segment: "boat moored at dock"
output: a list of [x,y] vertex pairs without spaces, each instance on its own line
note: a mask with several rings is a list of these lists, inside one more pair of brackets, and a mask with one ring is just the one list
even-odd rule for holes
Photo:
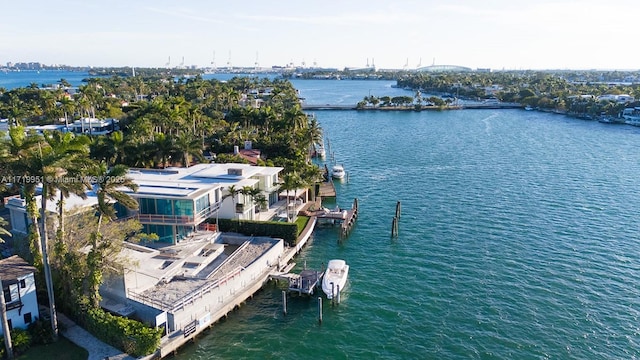
[[339,294],[344,288],[346,284],[349,270],[349,266],[343,259],[334,259],[329,261],[328,265],[323,277],[322,284],[322,288],[328,299],[332,299],[339,296]]
[[337,179],[342,179],[344,178],[346,173],[345,172],[344,167],[341,165],[335,165],[332,167],[331,174],[332,178]]

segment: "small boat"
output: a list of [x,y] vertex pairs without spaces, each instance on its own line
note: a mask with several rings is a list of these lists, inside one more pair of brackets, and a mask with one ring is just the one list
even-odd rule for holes
[[326,154],[326,152],[323,144],[322,143],[319,143],[315,144],[315,152],[316,156],[320,158],[324,158]]
[[336,165],[332,167],[331,176],[336,179],[340,179],[344,178],[345,174],[344,167],[341,165]]
[[349,271],[349,267],[344,260],[338,259],[334,259],[329,261],[327,268],[323,276],[322,284],[322,288],[328,299],[333,299],[333,297],[338,295],[345,287]]

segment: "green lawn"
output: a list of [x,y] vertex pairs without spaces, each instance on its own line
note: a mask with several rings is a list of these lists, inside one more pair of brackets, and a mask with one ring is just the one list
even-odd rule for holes
[[310,218],[306,216],[298,216],[295,222],[297,226],[298,230],[298,235],[300,235],[306,226]]
[[86,360],[89,355],[87,350],[76,345],[65,338],[61,336],[56,343],[44,345],[39,345],[31,347],[27,352],[15,358],[17,360]]

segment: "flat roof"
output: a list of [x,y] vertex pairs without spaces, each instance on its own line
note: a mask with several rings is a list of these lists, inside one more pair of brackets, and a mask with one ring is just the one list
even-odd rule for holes
[[[172,167],[164,169],[130,169],[128,175],[139,187],[135,193],[129,189],[122,189],[126,192],[136,197],[142,197],[195,198],[216,188],[223,189],[233,185],[239,188],[246,186],[253,186],[260,181],[252,177],[263,176],[270,176],[283,170],[283,167],[269,167],[253,166],[246,164],[227,163],[223,164],[199,164],[186,168],[180,168]],[[238,174],[229,174],[229,169],[238,169]]]

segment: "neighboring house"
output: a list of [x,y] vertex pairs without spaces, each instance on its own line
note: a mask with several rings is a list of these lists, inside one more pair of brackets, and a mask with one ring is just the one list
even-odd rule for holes
[[239,146],[234,146],[234,151],[232,155],[238,156],[243,159],[247,161],[252,165],[257,165],[258,161],[262,159],[261,156],[261,151],[257,149],[252,149],[252,141],[245,141],[243,149],[239,149]]
[[620,103],[625,103],[634,102],[635,98],[634,97],[627,94],[604,94],[606,95],[601,95],[597,97],[596,101],[610,101]]
[[69,131],[80,134],[95,135],[105,135],[109,134],[114,131],[119,130],[119,123],[117,119],[108,119],[86,118],[82,118],[76,121],[69,125]]
[[237,192],[246,187],[258,189],[267,201],[267,208],[278,202],[279,174],[284,168],[253,166],[242,164],[228,163],[226,164],[200,164],[185,168],[149,169],[131,169],[127,175],[139,186],[135,192],[128,189],[121,189],[137,200],[140,208],[136,211],[128,211],[122,208],[117,209],[125,216],[137,218],[144,227],[143,232],[158,234],[160,242],[176,243],[198,230],[207,219],[214,217],[222,218],[255,219],[256,209],[256,201],[248,196],[238,193],[234,196],[229,196],[229,187],[234,186]]
[[[5,199],[5,206],[9,211],[11,227],[11,232],[20,235],[26,235],[28,232],[28,228],[31,222],[26,210],[26,200],[17,195]],[[93,191],[86,191],[86,200],[76,195],[71,195],[64,199],[64,207],[65,215],[70,215],[88,210],[94,207],[97,203],[97,197]],[[47,201],[47,209],[48,213],[57,215],[58,211],[57,205],[59,197],[59,192],[52,198],[56,199]],[[35,200],[39,209],[41,205],[41,188],[36,190],[36,196]]]
[[[0,276],[2,280],[2,286],[3,294],[6,306],[6,311],[9,327],[11,329],[18,328],[25,329],[39,317],[34,274],[36,269],[18,256],[16,255],[0,260]],[[0,326],[0,334],[3,334],[3,330]]]

